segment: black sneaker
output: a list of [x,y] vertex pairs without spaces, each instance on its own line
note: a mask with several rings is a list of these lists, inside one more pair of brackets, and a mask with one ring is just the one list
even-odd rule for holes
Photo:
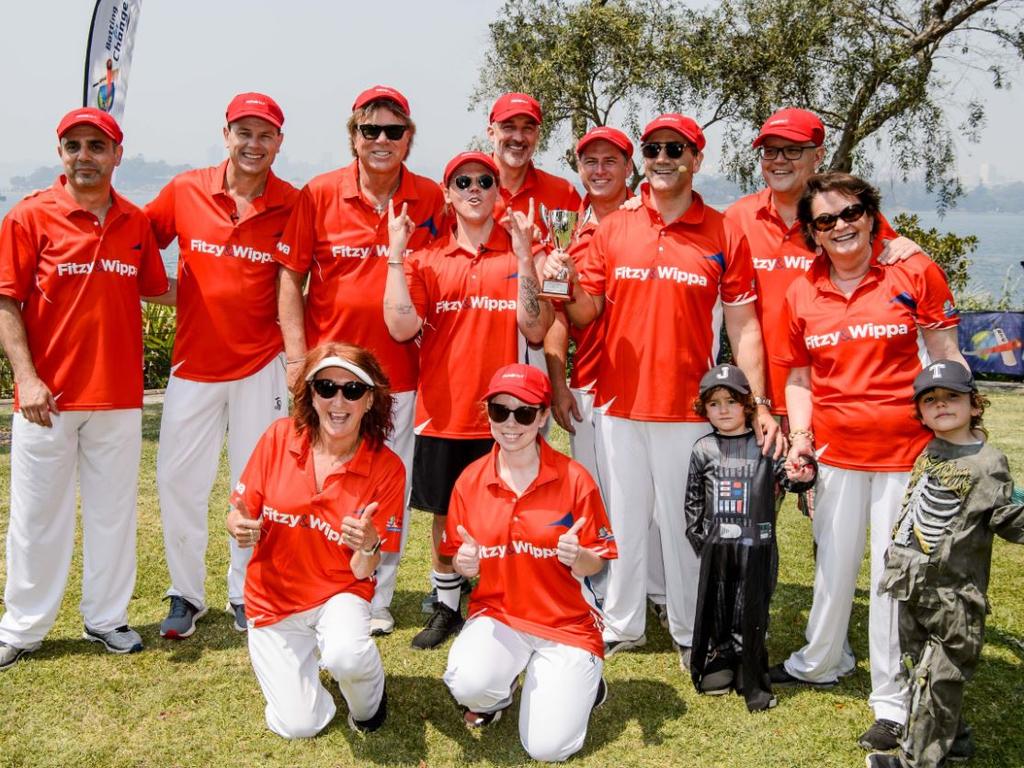
[[506,705],[492,712],[480,713],[471,711],[467,709],[464,713],[464,723],[468,728],[473,729],[483,728],[492,724],[500,720],[502,713],[512,705],[514,696],[519,686],[518,676],[511,685]]
[[902,763],[897,755],[884,753],[873,753],[866,756],[865,765],[869,768],[902,768]]
[[903,727],[894,721],[879,718],[858,738],[858,745],[866,750],[887,751],[897,748],[903,732]]
[[608,688],[606,682],[603,677],[600,680],[599,685],[592,708],[593,711],[599,708],[607,701],[608,695]]
[[797,677],[789,673],[782,662],[771,667],[769,671],[769,678],[772,685],[780,687],[799,686],[805,686],[820,689],[829,689],[833,688],[838,684],[837,680],[826,681],[818,682],[805,680]]
[[348,724],[351,729],[358,733],[371,733],[378,730],[384,723],[387,717],[387,694],[385,688],[382,693],[382,698],[377,710],[369,719],[361,721],[357,720],[349,712],[348,719]]
[[951,745],[950,749],[946,756],[947,761],[964,761],[969,760],[975,756],[976,751],[976,747],[970,727],[965,725],[962,730],[958,733]]
[[411,642],[411,648],[421,650],[432,649],[438,646],[451,636],[458,633],[464,625],[464,620],[458,612],[453,610],[443,603],[437,603],[423,630],[415,636]]

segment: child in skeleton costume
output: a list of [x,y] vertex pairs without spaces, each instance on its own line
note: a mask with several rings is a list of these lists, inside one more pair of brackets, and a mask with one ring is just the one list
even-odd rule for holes
[[784,466],[783,461],[764,456],[750,425],[755,408],[747,379],[738,367],[720,364],[707,373],[701,381],[695,412],[709,419],[715,431],[695,442],[691,458],[685,504],[686,534],[701,561],[690,675],[698,692],[720,695],[734,689],[745,697],[750,712],[768,709],[776,704],[769,681],[765,641],[770,601],[776,580],[777,562],[775,519],[785,489],[798,492],[812,486],[816,473],[812,456],[800,467]]
[[941,360],[923,369],[914,382],[915,405],[920,419],[935,435],[915,463],[879,587],[899,601],[899,633],[910,697],[909,715],[898,755],[877,753],[868,756],[868,768],[930,768],[944,764],[947,759],[973,755],[973,742],[961,715],[964,683],[972,677],[982,649],[994,533],[1015,543],[1024,543],[1024,504],[1016,502],[1006,456],[986,442],[980,419],[988,402],[978,394],[969,371],[957,362]]

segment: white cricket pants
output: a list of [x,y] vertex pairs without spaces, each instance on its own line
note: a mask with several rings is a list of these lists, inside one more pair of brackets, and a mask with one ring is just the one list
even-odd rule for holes
[[369,634],[369,603],[355,595],[340,592],[319,606],[290,616],[271,625],[248,629],[248,646],[252,665],[266,701],[265,718],[269,729],[285,738],[309,738],[321,731],[334,717],[336,709],[332,696],[320,682],[319,667],[323,666],[337,682],[351,714],[357,720],[367,720],[377,712],[384,690],[384,672],[378,649]]
[[650,528],[653,520],[661,533],[661,562],[663,566],[670,635],[681,646],[691,646],[699,578],[699,560],[686,538],[683,509],[690,456],[695,441],[711,430],[707,423],[671,422],[645,422],[605,415],[598,412],[596,418],[599,472],[619,557],[609,562],[603,609],[605,617],[604,641],[634,640],[642,636],[645,630]]
[[870,570],[869,643],[872,691],[868,701],[876,717],[904,723],[907,715],[905,692],[898,682],[900,652],[897,617],[897,602],[887,595],[878,595],[877,587],[884,569],[884,558],[901,505],[910,472],[868,472],[836,468],[821,464],[816,490],[813,533],[817,546],[813,599],[805,635],[808,643],[785,661],[785,668],[794,676],[814,682],[834,680],[853,671],[855,660],[846,640],[858,573],[863,559],[867,531],[870,526]]
[[[170,376],[164,400],[157,460],[157,481],[166,557],[171,583],[166,595],[179,595],[200,608],[205,607],[205,559],[208,540],[209,497],[217,475],[219,458],[226,430],[231,489],[235,485],[259,439],[272,422],[288,414],[288,403],[283,354],[276,357],[261,370],[245,378],[223,382],[201,382]],[[231,603],[243,604],[245,572],[252,549],[240,547],[221,527],[219,532],[229,541],[230,561],[227,577],[228,597]]]
[[376,571],[376,583],[374,595],[371,604],[371,613],[390,607],[396,587],[397,575],[400,560],[406,544],[411,516],[409,506],[411,494],[412,466],[414,451],[414,437],[415,391],[395,393],[392,414],[394,431],[386,443],[401,459],[406,473],[405,500],[399,552],[380,552],[380,562]]
[[509,693],[514,680],[525,670],[519,713],[519,732],[522,746],[535,761],[562,762],[582,748],[603,670],[603,660],[585,650],[522,632],[482,615],[467,622],[450,649],[444,681],[459,704],[474,712],[487,713],[510,705]]
[[100,411],[67,411],[51,415],[52,428],[32,424],[17,412],[13,418],[11,461],[11,501],[6,553],[7,579],[4,598],[6,610],[0,622],[0,640],[19,648],[36,648],[54,624],[63,597],[74,548],[76,502],[75,483],[77,474],[81,493],[83,540],[83,564],[81,612],[86,626],[103,633],[128,623],[127,607],[134,588],[136,572],[136,496],[141,447],[141,408]]
[[581,422],[574,422],[575,434],[569,437],[571,454],[575,460],[582,464],[594,479],[599,482],[596,445],[596,435],[594,419],[594,390],[578,389],[574,388],[569,390],[574,398],[582,418]]

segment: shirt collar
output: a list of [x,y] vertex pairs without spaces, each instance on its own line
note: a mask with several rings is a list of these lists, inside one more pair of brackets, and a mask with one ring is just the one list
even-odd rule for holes
[[[80,206],[65,188],[67,177],[62,174],[57,179],[51,188],[56,203],[61,213],[66,217],[78,212],[94,215]],[[118,216],[124,211],[125,205],[124,198],[111,187],[110,191],[111,199],[111,204],[104,221],[109,221]]]
[[441,247],[442,254],[449,257],[459,251],[475,256],[482,255],[488,252],[507,252],[512,250],[511,237],[505,228],[499,222],[495,221],[487,241],[482,245],[477,253],[470,252],[459,243],[456,236],[457,224],[453,223],[451,229],[446,233],[447,240]]
[[[284,183],[269,169],[263,193],[252,201],[253,206],[259,210],[263,210],[281,207],[286,204]],[[208,192],[211,196],[226,195],[226,173],[229,161],[225,160],[215,167],[209,178]]]
[[[700,194],[694,190],[691,190],[692,200],[690,205],[681,216],[669,224],[663,226],[687,225],[692,226],[700,225],[704,220],[706,207]],[[653,205],[649,186],[645,183],[641,187],[641,196],[643,207],[647,210],[652,222],[663,222],[660,214]]]
[[[360,441],[355,454],[344,466],[341,471],[362,476],[369,476],[372,464],[373,452],[368,441],[364,439]],[[297,459],[298,464],[305,465],[309,458],[312,446],[307,431],[298,432],[293,421],[286,441],[287,450]],[[338,474],[337,471],[330,474]]]
[[[354,160],[351,164],[341,169],[340,180],[341,195],[345,200],[356,199],[363,199],[359,184],[359,171],[358,160]],[[400,171],[400,178],[399,185],[392,199],[396,202],[405,201],[414,201],[419,199],[419,191],[415,182],[414,175],[410,173],[403,162]]]
[[[555,450],[539,435],[538,440],[540,455],[540,465],[537,476],[524,492],[523,496],[535,489],[545,484],[558,481],[560,477],[555,464]],[[484,480],[485,484],[490,487],[498,487],[512,492],[498,474],[498,455],[501,448],[495,443],[490,453]]]

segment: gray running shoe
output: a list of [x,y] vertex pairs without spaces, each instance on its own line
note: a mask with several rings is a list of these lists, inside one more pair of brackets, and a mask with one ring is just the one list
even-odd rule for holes
[[639,648],[646,644],[646,635],[641,635],[640,637],[632,640],[624,640],[606,641],[604,644],[604,657],[606,659],[621,651],[631,650]]
[[[233,616],[232,628],[239,632],[246,632],[248,627],[244,604],[228,602],[226,607],[226,611]],[[160,628],[163,629],[163,623]],[[198,614],[195,618],[199,618]]]
[[142,639],[138,633],[125,624],[112,630],[105,632],[101,632],[91,629],[87,626],[84,627],[83,638],[92,642],[97,642],[103,645],[108,652],[118,654],[126,654],[138,652],[143,649]]
[[381,608],[371,612],[370,623],[371,636],[379,636],[391,634],[395,628],[395,620],[388,608]]
[[160,624],[160,635],[165,638],[174,639],[180,639],[188,637],[194,633],[197,620],[207,613],[207,608],[199,609],[179,595],[173,595],[168,598],[170,602],[170,607],[168,615]]
[[20,648],[0,641],[0,672],[11,667],[26,654],[35,650],[39,647],[29,648]]

